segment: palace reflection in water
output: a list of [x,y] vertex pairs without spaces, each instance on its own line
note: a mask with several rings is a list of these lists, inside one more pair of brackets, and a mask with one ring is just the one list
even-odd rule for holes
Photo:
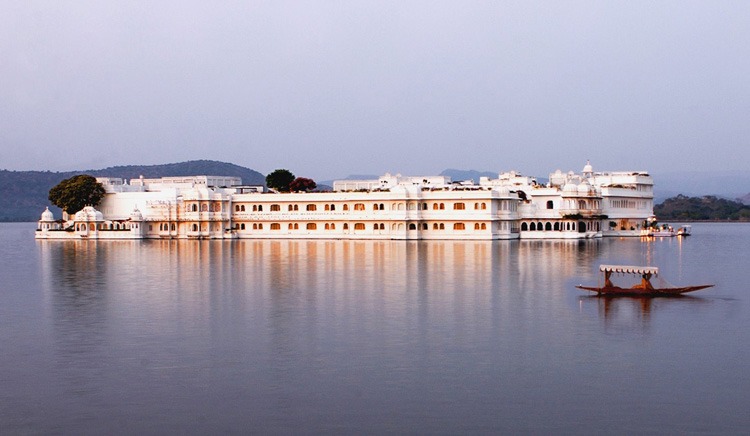
[[[721,227],[695,228],[697,235],[685,240],[638,240],[634,238],[569,241],[342,241],[243,240],[225,241],[38,241],[12,248],[14,255],[36,260],[38,275],[11,279],[8,283],[26,282],[27,292],[16,286],[2,294],[5,320],[16,306],[16,323],[4,322],[3,337],[34,338],[10,343],[2,359],[6,376],[0,414],[13,418],[10,429],[37,432],[68,432],[83,428],[96,432],[164,432],[205,433],[210,431],[317,432],[539,432],[597,430],[688,432],[708,423],[710,430],[733,432],[750,424],[736,408],[749,400],[750,382],[736,366],[747,360],[748,315],[743,305],[744,266],[732,261],[744,240]],[[670,299],[595,298],[573,288],[578,283],[597,283],[599,263],[654,264],[674,283],[715,282],[716,288],[693,297]]]

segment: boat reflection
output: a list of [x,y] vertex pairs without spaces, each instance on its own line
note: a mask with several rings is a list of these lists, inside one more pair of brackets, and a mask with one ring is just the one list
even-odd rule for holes
[[579,304],[583,307],[596,305],[597,312],[607,328],[633,328],[637,327],[648,328],[652,319],[661,311],[669,311],[680,305],[689,305],[694,306],[709,303],[705,298],[683,295],[678,295],[663,297],[637,296],[638,295],[628,296],[620,295],[616,296],[596,295],[579,297]]

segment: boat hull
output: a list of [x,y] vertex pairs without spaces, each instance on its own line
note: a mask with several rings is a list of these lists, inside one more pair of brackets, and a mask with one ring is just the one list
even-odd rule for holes
[[615,286],[607,287],[593,287],[578,285],[576,288],[588,291],[595,292],[600,295],[619,295],[642,296],[673,296],[708,288],[714,285],[705,285],[678,287],[662,288],[654,288],[650,289],[642,288],[623,288]]

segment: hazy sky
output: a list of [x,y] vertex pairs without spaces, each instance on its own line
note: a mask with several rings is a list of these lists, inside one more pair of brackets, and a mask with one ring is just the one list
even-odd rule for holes
[[436,174],[447,168],[505,171],[513,169],[543,177],[556,169],[580,171],[588,158],[597,170],[647,170],[653,173],[682,170],[748,170],[750,153],[750,1],[486,1],[223,1],[0,1],[0,168],[20,170],[72,170],[131,164],[157,164],[199,159],[228,161],[266,173],[278,167],[320,180],[355,174]]

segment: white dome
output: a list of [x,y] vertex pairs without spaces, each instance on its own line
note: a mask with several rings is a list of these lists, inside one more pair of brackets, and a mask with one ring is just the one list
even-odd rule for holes
[[577,186],[569,181],[563,186],[563,193],[577,193],[578,191]]
[[509,188],[502,186],[498,187],[493,188],[502,196],[506,196],[510,195],[510,191]]
[[95,209],[94,207],[90,206],[86,206],[81,210],[76,213],[74,220],[77,221],[103,221],[103,214]]
[[584,181],[584,182],[579,185],[578,184],[577,190],[579,194],[589,194],[591,191],[591,187],[588,183]]
[[591,162],[587,160],[587,162],[583,169],[583,174],[589,173],[593,173],[593,168],[590,163]]
[[130,217],[131,221],[143,221],[143,217],[142,214],[139,209],[136,208],[131,212]]
[[50,221],[48,222],[54,221],[54,216],[52,212],[50,211],[48,207],[47,206],[45,210],[42,214],[41,217],[41,221]]

